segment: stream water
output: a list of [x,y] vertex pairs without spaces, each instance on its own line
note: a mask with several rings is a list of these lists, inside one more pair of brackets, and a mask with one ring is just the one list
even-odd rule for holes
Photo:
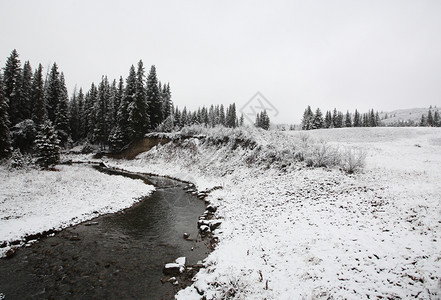
[[[162,284],[160,280],[163,276],[162,270],[165,263],[172,262],[178,257],[186,256],[188,264],[194,264],[206,257],[209,251],[207,243],[198,238],[197,219],[205,210],[205,203],[184,191],[185,183],[157,176],[124,174],[128,176],[142,179],[148,184],[153,184],[156,188],[155,192],[130,208],[118,213],[105,215],[81,224],[63,230],[50,237],[46,237],[29,247],[22,247],[12,258],[0,259],[0,292],[4,299],[104,299],[172,299],[177,290],[184,285],[174,286],[170,283]],[[189,233],[192,241],[183,239],[183,232]]]

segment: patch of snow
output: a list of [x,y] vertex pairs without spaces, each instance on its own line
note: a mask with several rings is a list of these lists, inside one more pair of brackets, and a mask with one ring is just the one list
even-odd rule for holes
[[[104,174],[86,166],[77,165],[75,166],[58,166],[59,171],[22,170],[8,171],[5,166],[0,166],[0,244],[23,239],[27,235],[35,234],[52,229],[58,230],[88,220],[102,214],[115,212],[130,207],[143,196],[147,196],[154,191],[154,187],[147,185],[141,180],[135,180],[124,177]],[[5,254],[9,247],[0,248],[0,257]]]

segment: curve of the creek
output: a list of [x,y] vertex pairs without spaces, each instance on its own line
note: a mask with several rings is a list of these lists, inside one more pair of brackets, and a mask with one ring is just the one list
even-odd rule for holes
[[[206,257],[209,251],[208,243],[198,236],[197,219],[205,210],[205,202],[184,191],[186,183],[158,176],[134,174],[124,172],[112,171],[101,169],[100,171],[144,180],[145,184],[150,184],[156,186],[156,191],[133,206],[118,213],[104,215],[75,226],[60,231],[49,237],[45,237],[31,246],[20,248],[12,258],[0,259],[0,292],[5,299],[172,299],[177,291],[190,283],[182,281],[177,285],[161,282],[164,265],[182,256],[187,257],[187,264],[195,264]],[[190,239],[183,239],[183,232],[190,234]]]

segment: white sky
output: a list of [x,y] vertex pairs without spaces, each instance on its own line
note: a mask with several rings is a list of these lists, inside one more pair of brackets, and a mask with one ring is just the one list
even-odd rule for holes
[[41,62],[45,68],[55,61],[64,73],[70,93],[76,85],[87,90],[92,82],[99,83],[102,74],[112,78],[126,77],[130,66],[142,59],[147,70],[155,63],[160,81],[170,82],[175,105],[192,109],[205,105],[236,102],[239,110],[259,90],[279,112],[272,122],[298,123],[307,104],[315,108],[366,111],[370,108],[387,111],[402,108],[441,106],[441,1],[437,0],[295,1],[81,1],[77,0],[49,1],[4,0],[0,5],[0,66],[3,67],[6,59],[14,47],[19,52],[21,61],[30,60],[33,69]]

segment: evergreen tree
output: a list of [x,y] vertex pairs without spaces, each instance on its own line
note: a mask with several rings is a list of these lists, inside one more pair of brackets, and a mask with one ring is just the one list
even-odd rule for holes
[[46,120],[40,127],[35,141],[36,163],[42,167],[42,168],[47,169],[59,163],[60,159],[59,148],[59,141],[56,133],[54,128],[49,120]]
[[355,109],[353,124],[354,127],[361,127],[362,123],[361,119],[359,118],[361,118],[359,112],[356,110]]
[[322,113],[320,109],[318,107],[315,112],[313,122],[312,129],[320,129],[324,127],[324,122]]
[[434,126],[434,121],[433,116],[431,110],[432,109],[429,109],[427,119],[427,126],[432,127]]
[[440,116],[438,110],[436,110],[434,114],[433,123],[434,121],[434,126],[439,127],[441,127],[441,121]]
[[94,130],[94,140],[99,144],[103,150],[108,140],[109,135],[109,131],[108,127],[109,127],[108,111],[110,96],[110,88],[107,77],[103,77],[99,85],[98,90],[98,94],[97,101],[94,108],[95,114],[95,121],[96,119]]
[[270,126],[270,120],[268,115],[265,109],[261,114],[260,120],[261,124],[260,127],[264,129],[265,130],[269,130]]
[[308,105],[304,112],[302,122],[302,130],[309,130],[313,129],[313,121],[314,115],[312,111],[310,106]]
[[54,63],[51,69],[46,85],[45,97],[46,99],[46,109],[49,120],[55,125],[56,113],[57,109],[60,99],[61,95],[60,80],[59,76],[58,67],[56,63]]
[[147,96],[148,114],[150,118],[150,129],[154,129],[163,121],[162,110],[162,106],[159,89],[157,76],[156,73],[156,69],[154,65],[152,65],[149,73],[147,79]]
[[69,111],[70,129],[71,137],[74,142],[76,142],[79,140],[80,132],[80,115],[79,111],[78,98],[75,89],[72,99],[69,103]]
[[32,80],[31,97],[32,106],[33,110],[32,114],[32,118],[36,125],[39,126],[42,124],[47,116],[46,107],[44,96],[44,86],[42,70],[42,66],[40,63],[35,72]]
[[338,112],[336,108],[334,108],[332,116],[332,120],[333,128],[337,128],[341,127],[339,125],[338,115]]
[[223,126],[225,126],[225,113],[223,104],[221,104],[219,110],[219,124]]
[[58,102],[55,114],[55,128],[62,147],[63,146],[66,146],[70,133],[69,122],[69,108],[68,101],[69,103],[68,94],[65,84],[64,75],[65,74],[61,73],[59,81],[59,86],[60,90]]
[[235,128],[236,126],[236,110],[235,103],[234,103],[230,105],[228,111],[226,118],[226,127]]
[[240,127],[244,126],[244,116],[242,112],[239,120],[239,125]]
[[[147,108],[146,95],[144,87],[144,70],[143,65],[141,60],[138,64],[138,70],[136,74],[134,68],[132,65],[127,81],[126,90],[127,96],[131,95],[130,97],[130,101],[127,108],[128,112],[129,138],[132,140],[142,138],[148,129],[149,123],[149,118],[147,112]],[[159,125],[159,123],[155,125],[155,127]]]
[[427,126],[427,120],[424,114],[422,114],[419,126]]
[[257,112],[256,117],[255,126],[259,128],[261,127],[261,120],[259,112],[258,114]]
[[26,61],[23,66],[23,69],[21,81],[21,90],[20,94],[21,98],[21,103],[20,107],[21,115],[21,120],[31,119],[33,110],[32,103],[32,69],[29,61]]
[[17,51],[14,49],[11,53],[6,62],[6,65],[4,69],[4,75],[3,79],[4,89],[4,95],[6,103],[8,107],[9,122],[10,126],[13,126],[22,120],[21,113],[21,97],[20,93],[21,89],[21,77],[22,72],[21,65]]
[[348,110],[345,117],[345,127],[352,127],[352,123],[351,116]]
[[375,114],[373,109],[372,108],[369,112],[369,126],[371,127],[375,127],[377,126],[376,121],[376,119]]
[[0,71],[0,159],[8,157],[11,153],[11,140],[9,127],[8,104],[4,94],[3,83],[3,79]]
[[327,111],[325,115],[324,126],[325,128],[329,128],[333,127],[332,116],[331,112],[329,111]]
[[84,114],[83,118],[84,126],[84,130],[85,138],[87,138],[90,142],[94,142],[95,117],[95,105],[98,100],[98,91],[94,83],[92,83],[90,89],[85,96],[84,107]]
[[85,118],[86,120],[85,113],[85,101],[84,94],[82,88],[80,88],[77,98],[78,106],[78,117],[79,121],[78,128],[78,140],[82,140],[86,137],[85,128]]

